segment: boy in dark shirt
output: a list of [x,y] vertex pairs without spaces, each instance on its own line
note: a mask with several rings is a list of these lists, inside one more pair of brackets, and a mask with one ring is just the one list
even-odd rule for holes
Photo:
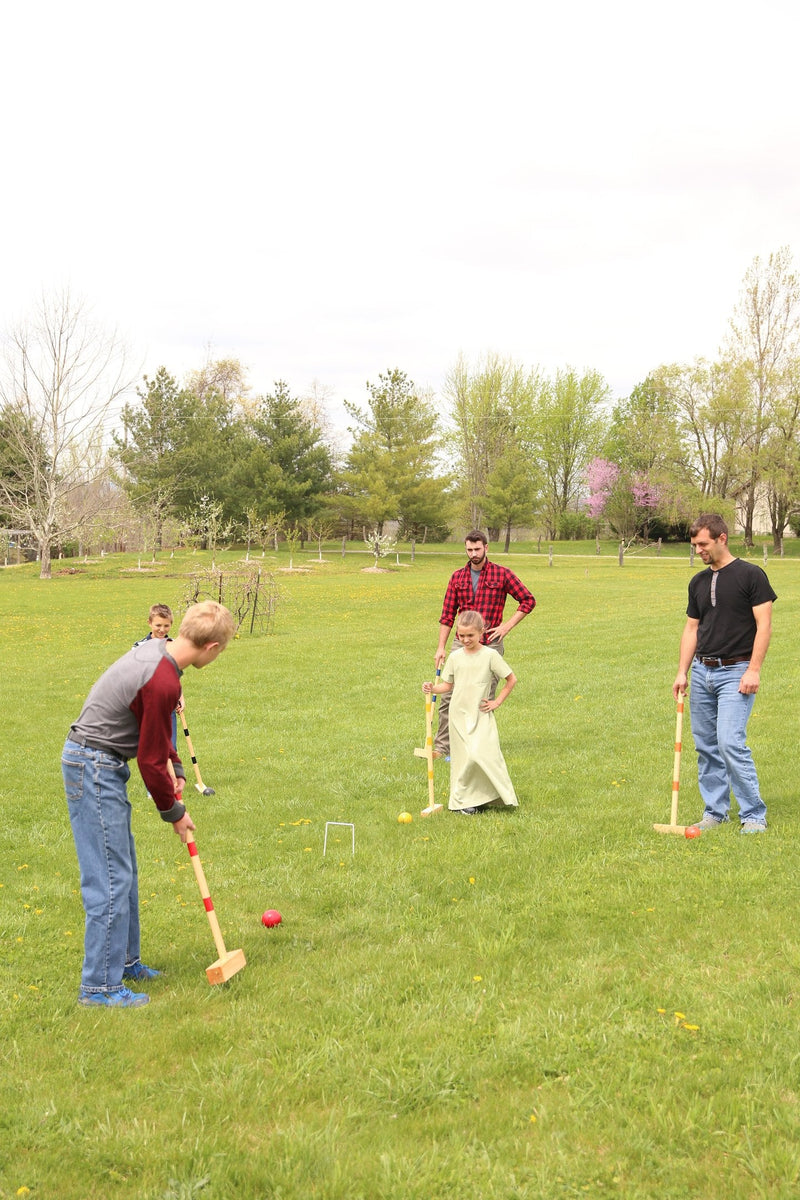
[[[151,606],[148,617],[149,633],[142,639],[134,643],[134,648],[152,639],[165,639],[171,642],[170,632],[174,619],[171,608],[163,603],[156,603]],[[185,706],[182,692],[177,705],[172,715],[172,741],[173,749],[177,750],[177,721],[176,712],[181,712]]]

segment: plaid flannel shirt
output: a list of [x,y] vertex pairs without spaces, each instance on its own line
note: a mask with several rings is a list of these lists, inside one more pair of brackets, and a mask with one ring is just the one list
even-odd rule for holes
[[[505,603],[508,594],[517,601],[521,612],[526,615],[532,611],[536,603],[534,596],[508,568],[491,562],[487,559],[479,575],[477,591],[473,593],[471,566],[467,565],[454,573],[449,581],[444,599],[440,624],[453,626],[459,612],[474,610],[479,612],[484,619],[487,630],[495,628],[502,623]],[[482,644],[489,644],[485,633]]]

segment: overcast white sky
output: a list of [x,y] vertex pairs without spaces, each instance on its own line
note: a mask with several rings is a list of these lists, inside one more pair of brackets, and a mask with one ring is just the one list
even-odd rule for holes
[[460,353],[476,364],[489,350],[552,373],[559,367],[595,368],[622,397],[656,365],[717,354],[749,264],[786,244],[800,260],[800,103],[797,86],[800,7],[795,0],[681,0],[652,6],[637,0],[491,0],[406,0],[389,5],[376,0],[144,1],[135,6],[80,0],[68,5],[19,0],[0,24],[2,142],[0,325],[16,323],[41,295],[67,287],[129,341],[140,370],[151,375],[162,365],[179,378],[212,355],[240,357],[257,393],[281,378],[299,395],[314,381],[363,405],[366,381],[397,365],[419,385],[437,389]]

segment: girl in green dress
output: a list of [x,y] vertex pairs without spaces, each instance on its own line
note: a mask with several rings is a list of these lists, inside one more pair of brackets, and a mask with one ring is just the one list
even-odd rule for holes
[[[518,802],[501,750],[494,712],[507,698],[516,683],[516,678],[506,661],[496,650],[481,644],[484,628],[483,618],[477,611],[466,611],[458,615],[457,634],[460,648],[453,650],[446,661],[440,681],[423,683],[423,693],[440,694],[452,692],[450,704],[450,728],[451,786],[448,809],[472,816],[488,807],[516,807]],[[495,679],[504,679],[504,686],[493,700],[489,696]]]

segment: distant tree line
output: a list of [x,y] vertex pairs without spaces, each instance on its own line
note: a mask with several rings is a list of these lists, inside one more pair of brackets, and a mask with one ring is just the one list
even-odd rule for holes
[[132,545],[155,553],[169,544],[268,546],[345,536],[362,540],[366,529],[381,536],[388,522],[402,540],[443,539],[455,528],[483,527],[508,550],[513,529],[526,529],[549,539],[612,534],[624,540],[683,536],[695,513],[711,507],[738,521],[750,545],[760,510],[766,512],[776,547],[800,512],[800,287],[787,247],[750,265],[718,360],[657,366],[628,396],[617,400],[598,371],[563,368],[551,376],[492,354],[473,364],[461,357],[448,372],[438,399],[395,367],[366,384],[365,403],[345,402],[352,440],[346,452],[338,449],[326,410],[326,388],[298,396],[280,379],[267,394],[253,394],[238,359],[211,360],[180,382],[163,366],[135,388],[136,399],[120,405],[131,389],[122,343],[94,327],[85,308],[67,294],[42,302],[36,313],[6,339],[0,369],[0,529],[25,529],[38,547],[43,577],[50,573],[50,556],[65,546]]

